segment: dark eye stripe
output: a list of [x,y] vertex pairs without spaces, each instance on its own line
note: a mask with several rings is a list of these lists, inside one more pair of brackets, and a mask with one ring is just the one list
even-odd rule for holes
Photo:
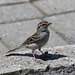
[[39,28],[44,25],[42,24],[38,26]]
[[40,26],[37,27],[40,28]]
[[47,24],[42,24],[37,27],[40,28],[40,26],[45,26]]
[[43,24],[41,25],[45,25],[47,24]]

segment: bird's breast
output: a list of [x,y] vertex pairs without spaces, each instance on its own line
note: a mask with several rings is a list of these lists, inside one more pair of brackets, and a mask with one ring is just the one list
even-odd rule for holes
[[47,42],[49,38],[49,32],[44,32],[41,34],[40,41],[38,41],[38,43],[40,46],[40,47],[44,46]]

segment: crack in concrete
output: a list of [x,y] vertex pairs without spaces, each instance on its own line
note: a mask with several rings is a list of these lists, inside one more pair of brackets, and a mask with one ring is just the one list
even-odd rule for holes
[[[36,0],[30,0],[31,4],[39,11],[45,16],[38,18],[40,17],[29,19],[20,19],[13,21],[6,22],[5,20],[5,22],[1,22],[0,24],[8,24],[12,23],[25,21],[28,20],[41,19],[42,20],[46,17],[56,16],[64,14],[75,13],[75,10],[62,12],[60,13],[55,13],[50,15],[46,15],[46,13],[45,13],[33,4],[34,1],[38,1]],[[57,31],[53,28],[52,28],[56,33],[57,34],[64,39],[67,43],[71,44],[74,43],[75,43],[75,40],[74,42],[72,37],[68,38],[62,33],[61,33]],[[18,4],[24,4],[28,2],[22,1],[22,2],[18,2],[12,3],[3,4],[1,5],[0,3],[0,6],[15,5]],[[8,48],[10,47],[9,44],[8,44],[4,41],[3,36],[1,39],[0,37],[0,41]],[[0,35],[1,35],[1,34],[0,33]],[[5,38],[5,40],[6,40],[6,39]],[[71,43],[71,42],[72,42],[73,43]]]
[[70,44],[74,44],[75,42],[72,36],[71,38],[70,36],[68,37],[65,36],[64,33],[61,32],[56,30],[55,28],[51,27],[57,35],[58,35],[64,40],[68,43]]
[[74,11],[68,11],[59,13],[55,13],[50,15],[44,15],[44,13],[41,13],[45,16],[38,18],[40,17],[29,19],[20,19],[13,21],[5,22],[7,21],[3,22],[0,22],[0,24],[8,24],[12,23],[25,21],[28,20],[41,19],[43,19],[47,17],[56,16],[64,14],[75,13],[75,9]]
[[70,44],[74,44],[75,42],[73,38],[72,37],[68,38],[63,34],[59,32],[56,32],[57,34]]
[[0,4],[0,7],[7,6],[15,5],[28,3],[30,2],[24,1],[21,2],[14,2],[8,3]]
[[[0,4],[0,8],[2,6],[7,6],[11,5],[9,6],[14,5],[21,4],[30,3],[36,1],[38,0],[29,0],[30,1],[24,1],[18,2],[20,1],[16,2],[12,2]],[[39,0],[37,1],[41,1]]]

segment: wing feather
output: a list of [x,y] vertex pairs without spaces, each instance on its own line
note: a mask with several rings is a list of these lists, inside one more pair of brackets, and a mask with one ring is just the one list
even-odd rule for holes
[[28,44],[34,43],[38,41],[40,39],[40,35],[36,33],[34,34],[27,39],[23,44],[23,45]]

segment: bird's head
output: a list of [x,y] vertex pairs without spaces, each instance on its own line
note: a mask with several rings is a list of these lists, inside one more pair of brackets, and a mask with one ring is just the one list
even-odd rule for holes
[[44,21],[40,22],[37,26],[37,30],[40,31],[45,31],[48,27],[48,26],[52,24],[53,23],[50,23],[46,21]]

